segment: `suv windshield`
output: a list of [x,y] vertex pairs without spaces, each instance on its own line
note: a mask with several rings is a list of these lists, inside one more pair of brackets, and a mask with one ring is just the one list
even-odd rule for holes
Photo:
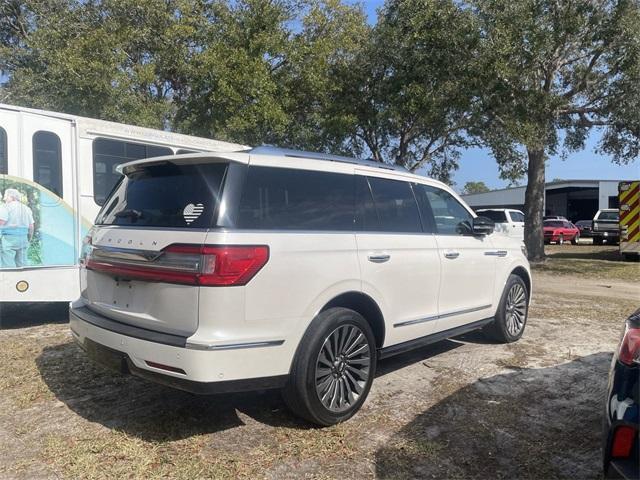
[[212,226],[214,214],[218,207],[220,190],[227,167],[227,163],[211,163],[191,165],[179,165],[167,163],[146,166],[125,176],[112,192],[96,220],[97,225],[116,225],[191,228],[208,228]]
[[599,220],[615,220],[615,221],[619,220],[619,212],[615,211],[601,211],[597,218]]

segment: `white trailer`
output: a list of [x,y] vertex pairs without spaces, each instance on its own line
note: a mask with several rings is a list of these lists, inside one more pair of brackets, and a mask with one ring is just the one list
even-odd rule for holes
[[[83,240],[106,197],[119,179],[120,174],[115,170],[118,164],[136,159],[173,154],[206,151],[239,151],[249,149],[246,146],[157,130],[58,113],[0,104],[0,302],[70,301],[79,297],[79,280],[78,259]],[[10,202],[16,198],[3,198],[8,188],[14,197],[19,192],[20,201],[31,211],[34,220],[33,233],[27,233],[26,226],[11,225],[12,220],[7,221]],[[22,243],[21,237],[11,235],[26,235],[23,251],[16,250],[16,245]]]

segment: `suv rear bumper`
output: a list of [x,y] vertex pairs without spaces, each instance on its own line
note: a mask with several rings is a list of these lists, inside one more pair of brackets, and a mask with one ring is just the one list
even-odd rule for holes
[[[74,338],[92,360],[102,365],[125,374],[132,374],[149,380],[193,393],[206,394],[257,390],[282,387],[287,382],[290,360],[286,359],[288,349],[277,343],[267,346],[258,346],[250,348],[230,348],[212,351],[198,350],[140,338],[140,330],[161,336],[155,339],[160,340],[165,334],[128,326],[101,316],[83,307],[71,307],[70,312],[70,328]],[[124,334],[113,329],[134,329]]]

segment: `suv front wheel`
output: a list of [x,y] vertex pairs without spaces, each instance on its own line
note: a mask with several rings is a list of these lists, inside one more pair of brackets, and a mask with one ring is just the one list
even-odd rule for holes
[[283,392],[284,401],[294,413],[311,422],[324,426],[328,426],[347,420],[359,410],[368,395],[375,374],[377,355],[375,340],[370,325],[361,315],[352,310],[338,307],[327,310],[318,314],[309,327],[300,344],[291,371],[289,381]]
[[522,335],[524,331],[528,314],[528,291],[525,283],[521,277],[512,273],[508,278],[493,322],[485,327],[484,332],[491,338],[503,343],[510,343],[519,339]]

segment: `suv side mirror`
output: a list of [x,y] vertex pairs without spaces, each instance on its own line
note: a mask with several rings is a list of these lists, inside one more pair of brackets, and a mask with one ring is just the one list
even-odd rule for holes
[[472,219],[472,226],[471,230],[473,235],[477,235],[481,236],[493,234],[495,227],[495,223],[490,219],[483,216],[479,216]]

